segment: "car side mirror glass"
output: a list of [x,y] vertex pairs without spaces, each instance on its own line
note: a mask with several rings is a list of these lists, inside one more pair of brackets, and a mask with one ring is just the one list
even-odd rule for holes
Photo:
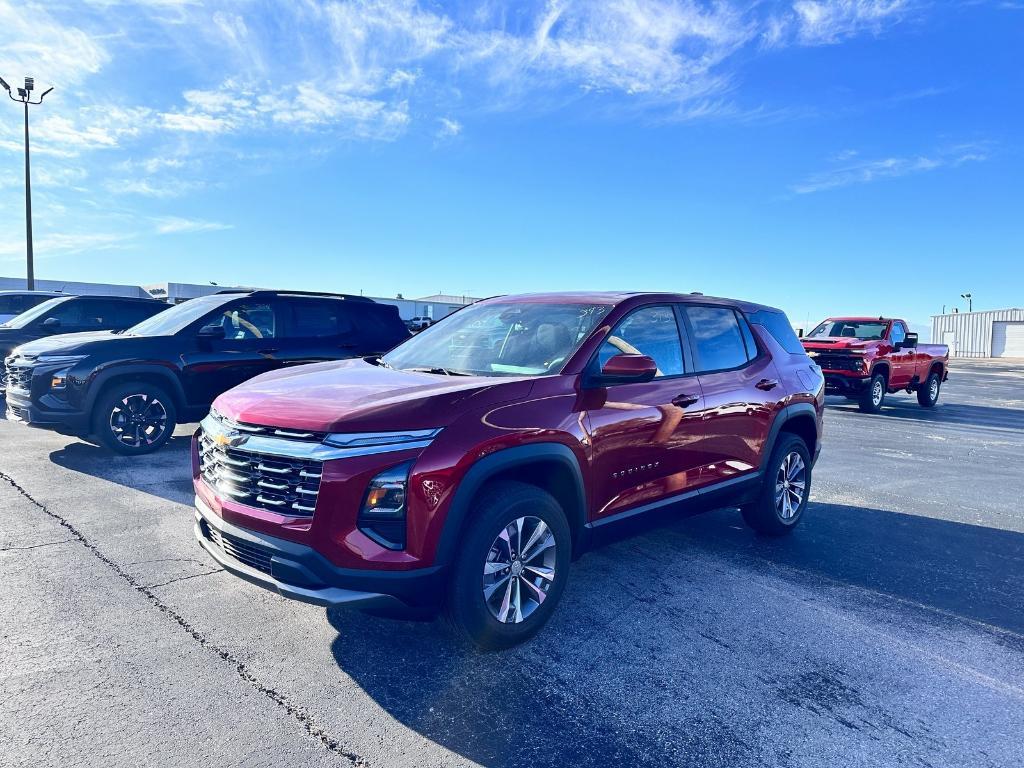
[[596,383],[603,386],[628,383],[639,383],[651,381],[657,374],[657,366],[654,360],[648,356],[639,354],[616,354],[609,358],[602,367],[600,374]]
[[62,324],[60,319],[55,317],[50,317],[43,321],[42,328],[48,331],[55,332],[60,329]]
[[199,330],[198,335],[199,339],[216,340],[223,340],[226,335],[223,325],[219,324],[211,324],[203,327]]

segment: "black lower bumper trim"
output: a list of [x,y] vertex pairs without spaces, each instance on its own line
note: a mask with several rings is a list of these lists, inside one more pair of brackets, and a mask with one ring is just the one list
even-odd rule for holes
[[860,378],[824,373],[826,394],[857,394],[863,391],[871,380],[867,378]]
[[194,533],[201,546],[226,570],[251,582],[289,598],[326,607],[347,606],[382,608],[396,607],[433,608],[439,605],[443,586],[443,568],[434,567],[409,571],[376,571],[338,568],[310,547],[235,526],[217,516],[197,496]]

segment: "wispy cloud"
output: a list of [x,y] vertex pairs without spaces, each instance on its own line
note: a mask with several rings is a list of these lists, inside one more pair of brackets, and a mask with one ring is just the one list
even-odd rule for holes
[[[34,240],[35,257],[40,258],[71,255],[107,250],[123,246],[135,236],[130,233],[108,233],[91,232],[87,233],[60,233],[47,235]],[[20,259],[24,257],[24,242],[16,238],[0,240],[0,260]]]
[[989,153],[986,144],[974,143],[947,147],[926,155],[896,156],[861,161],[854,150],[844,150],[834,157],[835,166],[824,171],[812,174],[790,188],[793,193],[803,195],[927,172],[987,160]]
[[439,126],[436,135],[437,139],[444,139],[453,138],[459,135],[462,131],[462,124],[458,121],[454,119],[446,117],[442,117],[438,119]]
[[770,47],[796,42],[807,45],[819,45],[834,44],[853,36],[867,32],[878,35],[886,26],[902,21],[915,11],[918,3],[911,0],[796,0],[789,11],[770,17],[763,33],[763,41]]
[[176,217],[164,217],[156,221],[156,233],[163,235],[172,234],[195,233],[233,229],[233,225],[216,222]]

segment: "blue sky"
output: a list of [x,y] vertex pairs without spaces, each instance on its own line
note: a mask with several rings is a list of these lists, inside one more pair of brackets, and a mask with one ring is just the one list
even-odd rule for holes
[[[835,313],[899,313],[919,325],[970,290],[978,308],[1024,305],[1024,45],[1024,2],[895,0],[491,2],[185,0],[0,2],[0,75],[17,84],[25,73],[56,89],[33,117],[37,271],[39,277],[136,283],[171,281],[274,286],[412,296],[440,292],[475,295],[582,288],[701,291],[784,306],[797,326]],[[0,275],[23,274],[21,116],[17,105],[0,104]]]

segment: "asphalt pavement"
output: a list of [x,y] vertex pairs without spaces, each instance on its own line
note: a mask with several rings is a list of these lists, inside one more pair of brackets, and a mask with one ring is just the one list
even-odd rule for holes
[[158,455],[123,459],[73,439],[0,421],[0,765],[9,766],[603,766],[1021,766],[1024,755],[1024,362],[956,361],[936,410],[923,410],[912,395],[892,395],[880,415],[864,415],[842,398],[829,398],[824,451],[815,471],[812,503],[798,532],[782,541],[757,538],[732,509],[685,519],[590,553],[573,565],[569,585],[552,622],[533,642],[509,652],[483,654],[457,643],[436,623],[387,620],[289,602],[220,571],[193,541],[187,426]]

